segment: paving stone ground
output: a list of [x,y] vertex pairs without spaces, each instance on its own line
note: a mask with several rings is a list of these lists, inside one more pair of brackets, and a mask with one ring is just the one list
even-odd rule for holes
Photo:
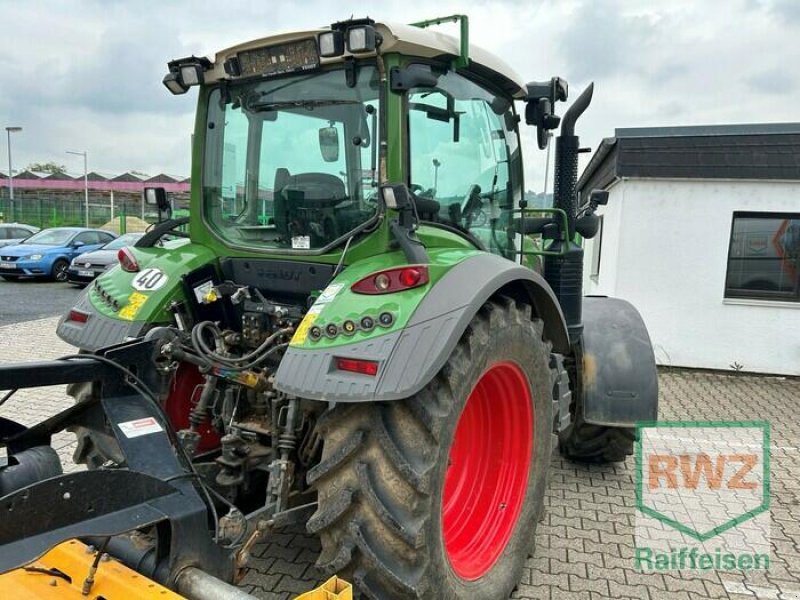
[[[586,466],[554,458],[544,520],[539,524],[534,557],[528,559],[522,580],[512,599],[598,599],[691,600],[705,598],[800,600],[800,399],[799,379],[713,373],[685,370],[661,370],[660,375],[660,420],[768,420],[772,429],[771,543],[772,549],[770,571],[641,573],[633,567],[635,508],[633,459],[614,466]],[[253,561],[241,585],[258,598],[284,600],[308,590],[321,581],[313,566],[319,549],[317,541],[299,529],[276,534],[255,549]],[[36,360],[60,356],[75,351],[54,335],[56,319],[44,319],[0,327],[0,362]],[[62,386],[21,391],[0,409],[0,414],[30,425],[69,405]],[[69,453],[71,441],[68,434],[56,441],[63,453]]]

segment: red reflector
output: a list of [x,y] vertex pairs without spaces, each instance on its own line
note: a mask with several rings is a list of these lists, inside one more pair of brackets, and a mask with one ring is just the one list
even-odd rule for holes
[[141,269],[134,255],[130,249],[125,246],[118,251],[117,257],[122,269],[127,272],[137,272]]
[[429,280],[429,274],[428,267],[424,265],[415,265],[393,268],[373,273],[363,278],[352,285],[351,290],[356,293],[367,294],[383,294],[407,290],[427,284]]
[[86,323],[89,318],[89,314],[73,309],[69,312],[67,321],[72,321],[80,323]]
[[338,370],[362,374],[372,376],[376,376],[378,371],[378,362],[374,361],[336,357],[336,365]]

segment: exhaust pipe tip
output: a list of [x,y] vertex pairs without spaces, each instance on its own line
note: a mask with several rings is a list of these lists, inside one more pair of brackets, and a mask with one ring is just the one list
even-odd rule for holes
[[574,136],[574,131],[575,123],[578,119],[588,107],[592,99],[594,86],[592,81],[573,103],[565,113],[562,119],[561,132],[561,136]]

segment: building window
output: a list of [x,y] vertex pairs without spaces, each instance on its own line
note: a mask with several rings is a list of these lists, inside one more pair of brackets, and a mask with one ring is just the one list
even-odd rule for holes
[[603,215],[599,215],[599,225],[598,232],[593,240],[591,255],[591,265],[590,276],[596,278],[599,276],[601,256],[603,233]]
[[790,301],[800,301],[800,213],[734,212],[728,256],[725,297]]

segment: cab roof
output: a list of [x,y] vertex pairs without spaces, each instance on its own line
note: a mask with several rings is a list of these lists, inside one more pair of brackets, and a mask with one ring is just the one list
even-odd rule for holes
[[[383,36],[383,42],[380,48],[382,54],[394,53],[431,59],[440,58],[455,58],[459,56],[460,50],[459,39],[431,28],[425,28],[404,24],[375,22],[374,27]],[[470,64],[466,69],[493,81],[513,97],[520,99],[526,96],[526,85],[524,80],[509,66],[499,58],[474,44],[470,44],[469,51]],[[321,33],[332,30],[330,26],[315,29],[279,34],[250,41],[227,48],[216,53],[212,66],[206,74],[206,81],[229,79],[223,68],[224,62],[239,52],[256,48],[317,37]],[[342,62],[345,58],[370,56],[370,54],[351,55],[346,50],[343,55],[332,58],[320,58],[320,63],[324,65]]]

